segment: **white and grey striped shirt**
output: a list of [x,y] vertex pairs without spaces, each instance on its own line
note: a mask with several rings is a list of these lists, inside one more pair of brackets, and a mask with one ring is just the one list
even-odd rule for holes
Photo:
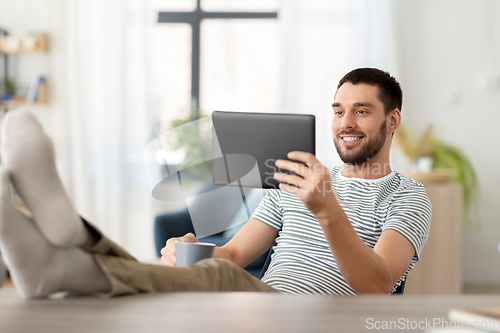
[[[271,262],[262,280],[276,289],[285,293],[304,294],[328,294],[351,295],[356,293],[347,283],[340,272],[318,221],[296,196],[280,190],[269,190],[253,214],[253,218],[267,224],[279,232]],[[393,292],[417,261],[429,233],[431,214],[431,206],[422,184],[400,173],[394,172],[382,178],[371,179],[348,178],[341,175],[342,166],[331,169],[334,194],[357,233],[364,243],[373,248],[384,230],[393,229],[405,236],[414,247],[416,254],[409,268],[394,287]]]

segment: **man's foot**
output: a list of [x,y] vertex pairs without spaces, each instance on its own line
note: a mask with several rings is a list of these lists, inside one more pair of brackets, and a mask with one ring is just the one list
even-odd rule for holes
[[62,247],[69,247],[77,245],[83,245],[87,238],[88,234],[80,218],[71,203],[64,189],[57,173],[52,145],[49,139],[36,119],[29,111],[21,109],[7,112],[2,122],[0,155],[2,163],[10,173],[12,182],[19,195],[32,213],[37,224],[46,239],[55,246]]
[[54,246],[45,239],[31,219],[16,209],[11,200],[9,190],[9,177],[8,172],[0,166],[0,244],[2,248],[2,254],[8,263],[13,282],[20,295],[25,298],[33,298],[44,297],[58,291],[68,291],[84,293],[97,292],[109,292],[111,288],[109,282],[90,254],[77,247],[65,248],[59,248]]

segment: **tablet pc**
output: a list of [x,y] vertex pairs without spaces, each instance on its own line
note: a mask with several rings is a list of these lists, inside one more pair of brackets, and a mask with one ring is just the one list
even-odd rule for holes
[[213,127],[213,154],[212,167],[214,185],[230,185],[270,189],[278,188],[279,183],[273,178],[273,174],[278,170],[274,163],[278,159],[288,159],[287,154],[291,151],[303,151],[315,154],[315,115],[293,114],[214,111],[212,115]]

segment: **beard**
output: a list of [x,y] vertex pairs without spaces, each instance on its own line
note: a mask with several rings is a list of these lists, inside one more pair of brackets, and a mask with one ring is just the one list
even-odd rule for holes
[[[361,135],[365,138],[367,137],[364,132],[356,131],[350,131],[342,130],[338,132],[334,138],[334,143],[337,151],[342,161],[347,164],[356,165],[364,163],[379,153],[383,146],[385,142],[386,138],[386,121],[384,121],[381,126],[378,135],[374,138],[365,143],[360,147],[351,147],[342,145],[342,138],[340,138],[340,135]],[[354,148],[359,149],[359,151],[355,154],[346,154]],[[344,147],[345,151],[342,150]]]

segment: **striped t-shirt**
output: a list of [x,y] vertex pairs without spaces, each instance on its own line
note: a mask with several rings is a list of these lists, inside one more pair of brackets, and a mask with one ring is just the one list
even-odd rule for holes
[[[356,293],[347,283],[340,272],[319,223],[315,217],[303,204],[297,196],[280,190],[269,190],[253,214],[253,218],[266,224],[279,231],[271,262],[262,280],[276,289],[285,293],[304,294],[324,294],[351,295]],[[428,237],[431,215],[431,206],[422,184],[400,173],[394,172],[382,178],[373,179],[348,178],[341,175],[342,166],[331,169],[332,183],[334,194],[357,233],[364,243],[373,249],[383,230],[393,229],[405,236],[413,246],[416,254],[407,270],[397,283],[391,292],[402,282],[417,260]]]

